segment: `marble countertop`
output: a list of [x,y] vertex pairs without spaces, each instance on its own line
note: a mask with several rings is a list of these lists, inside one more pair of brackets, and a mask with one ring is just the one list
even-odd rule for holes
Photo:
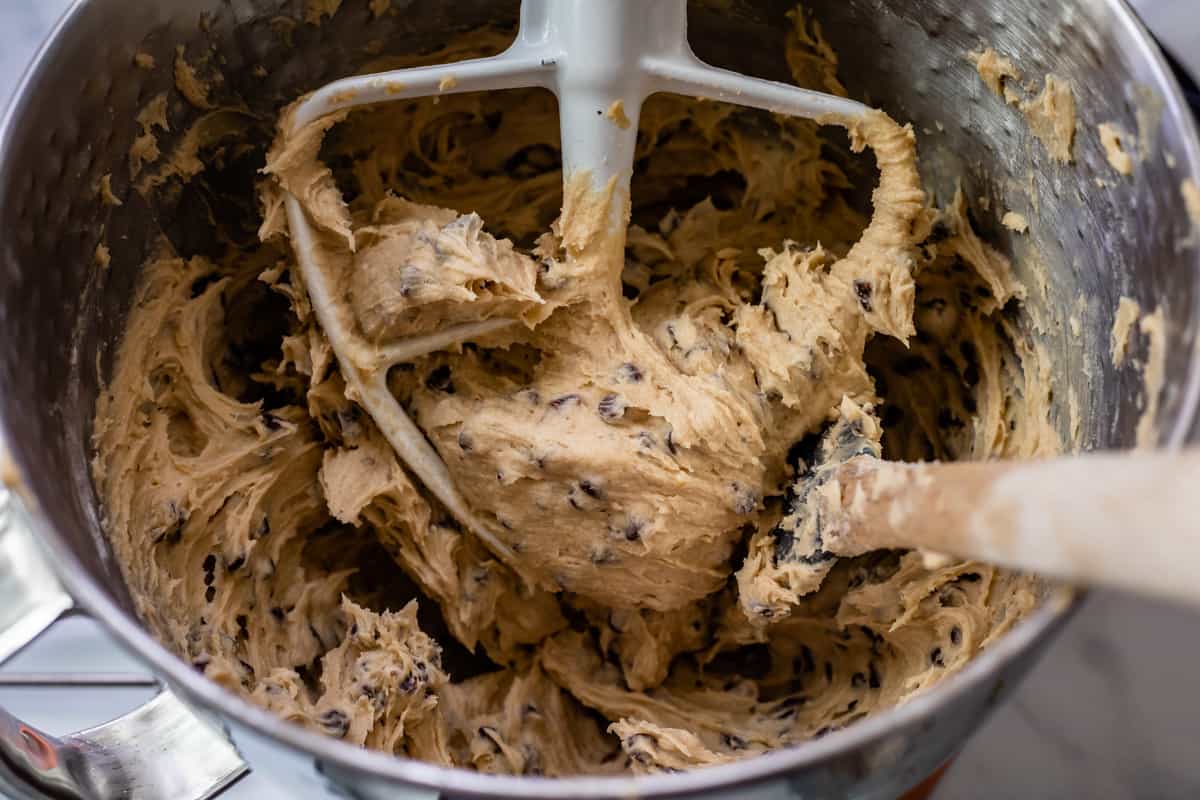
[[[936,800],[1007,800],[1011,798],[1056,798],[1190,800],[1200,797],[1200,669],[1200,615],[1107,592],[1094,592],[1017,692],[966,745],[934,796]],[[104,695],[81,691],[65,701],[61,691],[2,689],[0,705],[55,734],[106,720],[128,709],[145,696],[145,690],[121,690]],[[140,671],[136,662],[108,641],[94,624],[74,619],[54,631],[7,668],[28,672],[69,668],[111,672]],[[0,106],[5,104],[34,48],[70,0],[0,0]],[[1200,0],[1132,0],[1149,25],[1187,66],[1200,77]],[[271,796],[270,788],[252,775],[224,796],[235,799]]]

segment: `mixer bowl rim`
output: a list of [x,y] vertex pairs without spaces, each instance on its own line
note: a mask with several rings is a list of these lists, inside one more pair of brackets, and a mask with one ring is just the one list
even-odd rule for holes
[[[188,701],[288,747],[345,770],[428,789],[480,796],[535,798],[656,796],[700,792],[762,781],[814,766],[839,754],[859,748],[940,709],[1004,669],[1027,650],[1057,630],[1079,606],[1082,594],[1063,587],[1049,594],[1040,607],[960,671],[907,702],[817,739],[729,764],[667,775],[547,778],[484,775],[461,769],[443,767],[355,747],[291,724],[214,683],[166,649],[88,573],[57,530],[37,509],[37,500],[26,494],[36,534],[49,554],[62,583],[77,603]],[[1104,0],[1119,23],[1115,34],[1134,44],[1156,80],[1168,112],[1173,118],[1192,119],[1179,85],[1154,41],[1126,0]],[[23,75],[0,122],[0,171],[6,162],[21,114],[36,78],[50,66],[57,42],[91,0],[73,0],[46,38]],[[1180,411],[1166,437],[1165,449],[1177,449],[1186,438],[1200,402],[1200,348],[1193,353]],[[1185,152],[1179,162],[1190,165],[1194,179],[1200,177],[1200,141],[1195,124],[1185,125],[1182,133]],[[0,417],[0,438],[12,442],[13,422]],[[26,470],[20,453],[9,449],[19,476]],[[1192,249],[1192,265],[1200,280],[1200,249]],[[1193,303],[1193,319],[1200,317],[1200,303]]]

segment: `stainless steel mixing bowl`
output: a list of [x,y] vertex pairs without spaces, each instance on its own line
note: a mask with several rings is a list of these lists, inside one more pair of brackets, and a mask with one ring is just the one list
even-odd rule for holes
[[[516,3],[484,0],[394,0],[401,13],[372,21],[365,0],[349,0],[325,25],[280,25],[276,17],[303,17],[301,0],[79,0],[54,32],[17,95],[0,136],[0,415],[28,525],[14,518],[0,540],[0,660],[74,605],[100,620],[161,677],[169,691],[129,717],[70,739],[49,738],[0,716],[0,786],[15,796],[37,796],[34,785],[70,796],[192,798],[218,790],[250,765],[268,773],[282,796],[322,796],[331,784],[353,797],[598,797],[728,795],[747,797],[895,797],[951,757],[1027,669],[1072,605],[1057,594],[960,674],[903,706],[815,741],[729,766],[647,778],[554,780],[483,776],[362,751],[286,724],[208,682],[141,629],[98,524],[97,499],[88,474],[90,419],[138,272],[161,229],[183,249],[202,250],[194,219],[205,207],[186,192],[161,192],[148,201],[127,190],[127,159],[138,109],[159,91],[171,91],[175,46],[214,56],[229,79],[221,89],[269,121],[281,102],[360,67],[370,51],[392,53],[427,48],[453,31],[516,18]],[[841,74],[852,93],[879,105],[918,130],[928,184],[945,203],[960,178],[968,196],[1025,213],[1033,222],[1029,236],[1014,236],[983,214],[978,225],[1023,265],[1045,264],[1046,290],[1031,271],[1030,331],[1058,362],[1054,423],[1067,434],[1069,393],[1078,396],[1083,448],[1129,446],[1145,396],[1137,368],[1113,369],[1106,352],[1118,297],[1129,294],[1148,309],[1161,306],[1166,320],[1168,381],[1161,395],[1159,442],[1175,448],[1195,430],[1199,370],[1196,345],[1200,252],[1184,243],[1191,227],[1178,192],[1183,178],[1200,179],[1200,145],[1179,89],[1150,38],[1121,0],[814,0],[810,4],[842,59]],[[1033,79],[1052,71],[1074,83],[1081,121],[1072,168],[1051,163],[1018,114],[984,88],[964,54],[989,44],[1013,57]],[[786,78],[782,55],[784,16],[792,0],[722,0],[696,4],[691,23],[695,50],[713,63],[768,77]],[[1106,166],[1094,126],[1110,119],[1134,130],[1140,108],[1154,142],[1132,179],[1120,179]],[[97,202],[96,181],[107,172],[127,202],[116,209]],[[101,236],[112,249],[112,268],[100,271],[92,258]],[[184,131],[194,111],[172,102],[172,131]],[[161,67],[148,71],[133,66],[136,51],[153,54]],[[1066,321],[1077,311],[1083,326],[1077,336]]]

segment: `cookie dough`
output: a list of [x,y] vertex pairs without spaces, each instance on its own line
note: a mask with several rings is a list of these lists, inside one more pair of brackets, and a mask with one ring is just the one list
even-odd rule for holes
[[[563,197],[554,98],[529,90],[391,104],[328,121],[270,149],[257,218],[209,215],[218,249],[189,254],[170,244],[144,271],[112,378],[96,409],[94,474],[110,535],[141,618],[165,643],[210,678],[296,723],[356,744],[445,765],[529,776],[663,771],[717,764],[823,735],[906,700],[960,668],[1036,604],[1038,582],[976,563],[930,564],[921,553],[887,552],[841,560],[823,551],[803,491],[830,464],[861,451],[899,459],[1022,457],[1055,452],[1044,359],[1013,322],[1024,292],[1007,260],[975,234],[962,195],[936,211],[920,186],[913,133],[878,112],[843,136],[835,127],[661,95],[644,109],[627,242],[607,228],[596,197],[574,181]],[[440,454],[474,510],[495,520],[518,559],[521,577],[457,523],[400,465],[385,439],[349,396],[298,278],[280,205],[282,186],[299,196],[319,229],[321,262],[339,277],[346,307],[365,338],[378,345],[457,322],[506,316],[520,321],[500,334],[393,369],[389,386]],[[794,14],[788,56],[801,84],[837,88],[832,54],[809,17]],[[257,171],[254,149],[228,147],[187,146],[204,169],[174,171],[169,179],[226,190],[234,152]],[[422,59],[425,64],[496,51],[507,42],[500,32],[477,32]],[[871,214],[855,204],[856,152],[869,146],[880,171]],[[136,164],[149,159],[158,114],[147,114]]]
[[1046,74],[1041,90],[1034,96],[1020,84],[1021,74],[1010,58],[1001,55],[990,47],[980,52],[969,53],[968,58],[973,62],[980,77],[989,89],[1023,114],[1031,132],[1038,138],[1052,158],[1064,164],[1072,163],[1074,141],[1077,124],[1073,86],[1066,80],[1053,74]]
[[1115,123],[1100,123],[1097,128],[1100,140],[1107,160],[1111,167],[1120,174],[1126,176],[1132,175],[1134,166],[1134,159],[1129,150],[1136,149],[1136,137],[1124,130]]

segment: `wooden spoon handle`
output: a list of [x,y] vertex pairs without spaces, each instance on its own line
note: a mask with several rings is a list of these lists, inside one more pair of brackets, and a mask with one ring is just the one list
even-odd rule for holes
[[1200,449],[1173,454],[1104,453],[1036,462],[903,464],[858,457],[840,468],[822,493],[824,548],[839,555],[854,555],[880,548],[919,548],[1087,584],[1104,585],[1200,605]]

